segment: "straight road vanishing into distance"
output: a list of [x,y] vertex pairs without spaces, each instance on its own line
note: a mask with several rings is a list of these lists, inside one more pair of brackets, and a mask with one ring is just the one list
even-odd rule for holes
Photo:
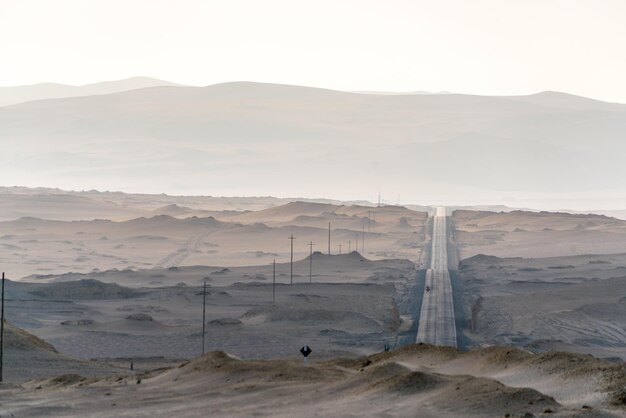
[[445,207],[438,207],[433,222],[432,244],[430,266],[426,273],[426,277],[416,343],[425,343],[435,345],[457,347],[457,339],[452,290],[450,275],[448,267],[447,246],[447,221]]

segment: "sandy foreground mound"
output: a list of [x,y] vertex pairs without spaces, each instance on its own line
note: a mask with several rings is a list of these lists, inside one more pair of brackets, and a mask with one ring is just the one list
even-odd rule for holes
[[61,354],[50,344],[23,330],[5,322],[4,347],[4,382],[16,382],[25,380],[69,373],[81,374],[88,376],[103,375],[116,373],[120,370],[104,365],[78,360]]
[[624,365],[612,365],[590,357],[561,353],[537,355],[511,348],[496,347],[464,353],[452,349],[413,344],[393,352],[378,354],[356,360],[340,359],[305,364],[292,360],[239,360],[223,352],[212,352],[174,368],[138,375],[95,380],[73,375],[28,382],[19,389],[3,389],[0,413],[19,416],[185,416],[401,416],[440,417],[595,416],[624,416],[626,370]]

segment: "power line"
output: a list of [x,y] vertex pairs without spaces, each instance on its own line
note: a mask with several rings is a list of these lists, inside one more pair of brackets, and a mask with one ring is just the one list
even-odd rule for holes
[[4,381],[3,380],[3,349],[4,325],[5,303],[5,274],[3,271],[2,276],[1,286],[1,290],[2,296],[1,294],[2,303],[0,317],[0,382]]
[[362,253],[365,254],[365,225],[362,225],[362,243],[361,250],[362,248]]
[[291,242],[291,249],[290,268],[290,284],[293,284],[293,242],[295,239],[295,238],[292,233],[292,235],[288,238]]
[[331,224],[329,221],[328,228],[328,255],[331,255]]
[[372,226],[372,230],[375,234],[376,222],[376,213],[377,212],[373,211],[373,219]]
[[205,337],[206,317],[206,281],[204,281],[203,290],[203,316],[202,337],[202,355],[204,355],[205,351]]
[[275,300],[275,296],[276,278],[276,262],[274,258],[273,263],[273,278],[272,297],[272,301],[274,304]]
[[310,285],[312,282],[312,249],[314,244],[312,241],[308,244],[310,247],[310,258],[309,256],[310,266],[309,273]]

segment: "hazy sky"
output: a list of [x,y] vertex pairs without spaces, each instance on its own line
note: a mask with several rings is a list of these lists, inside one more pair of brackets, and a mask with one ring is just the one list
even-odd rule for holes
[[261,0],[0,0],[0,85],[30,84],[47,81],[78,84],[143,75],[194,85],[207,85],[226,81],[247,80],[306,85],[348,90],[408,91],[412,90],[447,91],[482,94],[525,94],[545,90],[557,90],[611,101],[626,102],[626,47],[626,0],[389,0],[385,1],[345,0],[324,1]]

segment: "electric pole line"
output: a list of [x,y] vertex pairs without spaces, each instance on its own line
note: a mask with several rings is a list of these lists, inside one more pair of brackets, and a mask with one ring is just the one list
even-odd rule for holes
[[339,248],[339,255],[341,255],[342,246],[341,242],[338,246]]
[[362,225],[362,243],[361,250],[362,248],[362,253],[365,254],[365,225]]
[[292,233],[292,235],[288,238],[291,242],[291,249],[290,268],[290,284],[293,284],[293,242],[295,239],[295,238]]
[[348,253],[352,252],[351,251],[351,240],[348,241],[349,246],[349,250]]
[[376,213],[374,210],[373,214],[373,218],[372,229],[375,234],[376,220]]
[[328,255],[331,255],[331,224],[329,221],[328,230]]
[[359,252],[358,251],[358,245],[359,235],[357,231],[356,236],[355,247],[355,251]]
[[275,300],[275,294],[276,276],[276,262],[274,258],[273,263],[273,278],[272,297],[272,301],[274,304]]
[[309,282],[311,285],[312,281],[312,249],[314,244],[312,241],[308,244],[310,247],[310,255],[309,259],[310,263],[309,273],[309,278],[310,280]]
[[0,317],[0,382],[4,381],[3,380],[3,350],[4,328],[4,324],[5,302],[5,274],[3,271],[2,275],[1,288],[1,293],[2,293],[1,297],[2,303]]
[[206,354],[205,353],[205,337],[206,317],[206,281],[204,281],[203,288],[203,316],[202,337],[202,355]]

